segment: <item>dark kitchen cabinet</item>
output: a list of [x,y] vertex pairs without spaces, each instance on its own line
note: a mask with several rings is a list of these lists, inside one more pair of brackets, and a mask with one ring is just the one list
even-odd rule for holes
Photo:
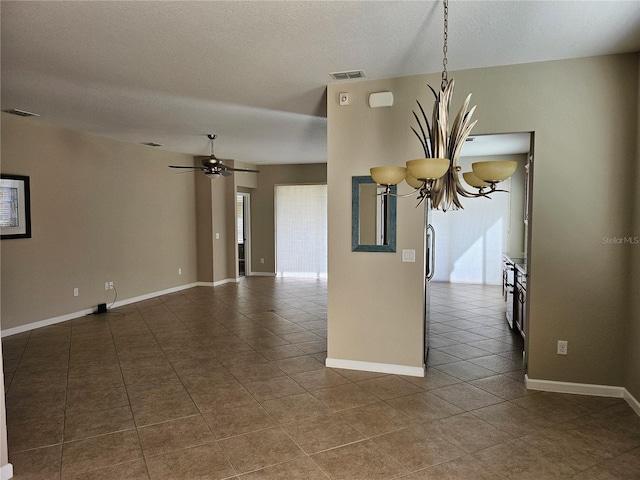
[[518,329],[524,339],[526,337],[527,319],[527,313],[526,309],[527,299],[527,277],[526,268],[520,265],[516,265],[515,274],[514,296],[513,309],[513,319],[514,327]]
[[502,286],[503,296],[506,303],[506,318],[510,327],[519,332],[524,339],[526,330],[526,305],[527,297],[526,293],[527,275],[526,259],[524,254],[505,254],[503,257],[503,284]]

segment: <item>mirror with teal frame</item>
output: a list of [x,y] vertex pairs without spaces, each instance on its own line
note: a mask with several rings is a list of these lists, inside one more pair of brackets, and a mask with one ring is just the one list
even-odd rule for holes
[[[385,189],[377,185],[370,176],[353,176],[352,181],[352,251],[363,252],[385,252],[392,253],[396,252],[396,208],[397,200],[395,196],[376,195]],[[396,185],[391,188],[391,194],[396,194]]]

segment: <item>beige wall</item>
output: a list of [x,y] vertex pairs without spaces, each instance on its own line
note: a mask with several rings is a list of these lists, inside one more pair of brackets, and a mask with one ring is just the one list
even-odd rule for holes
[[[252,272],[259,273],[275,274],[275,245],[274,222],[274,189],[275,185],[326,183],[327,179],[327,164],[305,164],[303,165],[261,165],[258,181],[258,188],[251,192],[251,260]],[[264,263],[260,263],[260,258],[264,258]]]
[[[196,220],[197,242],[197,278],[199,282],[209,283],[213,283],[214,279],[214,258],[213,260],[214,228],[212,187],[214,181],[202,174],[195,174],[196,198]],[[195,164],[199,164],[200,157],[196,157]]]
[[[640,245],[630,245],[630,277],[629,302],[630,308],[626,366],[625,386],[634,397],[640,401],[640,347],[640,302],[640,258]],[[635,202],[635,208],[631,209],[632,215],[632,224],[626,235],[634,237],[640,237],[640,135],[638,135],[636,153],[635,188],[636,195]],[[636,123],[636,131],[640,131],[640,66],[639,64],[638,85],[638,104]]]
[[[105,281],[114,281],[119,301],[195,282],[197,278],[196,243],[196,200],[193,175],[178,175],[166,166],[170,164],[191,165],[192,157],[125,143],[47,125],[41,121],[2,114],[2,172],[29,176],[31,185],[32,239],[2,240],[1,301],[1,321],[3,330],[95,307],[99,303],[111,303],[115,294],[104,290]],[[72,296],[76,286],[79,290],[79,297]]]
[[[529,373],[530,378],[622,386],[626,362],[624,346],[628,312],[624,301],[629,287],[625,269],[629,251],[603,244],[601,237],[629,231],[630,218],[626,213],[632,203],[633,181],[628,172],[636,165],[636,121],[638,97],[638,54],[631,54],[453,72],[457,86],[452,111],[457,111],[467,93],[473,91],[472,104],[478,104],[475,134],[535,131],[536,139],[530,269],[528,296],[530,300]],[[329,284],[329,315],[328,356],[335,359],[364,361],[417,367],[422,366],[421,278],[422,274],[422,216],[412,201],[398,201],[398,253],[404,248],[416,249],[417,263],[401,263],[401,254],[350,252],[350,176],[364,175],[371,166],[389,164],[403,165],[406,160],[420,156],[420,146],[410,129],[415,100],[431,99],[426,84],[439,85],[439,74],[337,84],[328,87]],[[386,90],[394,92],[394,107],[371,109],[367,106],[368,93]],[[557,339],[569,341],[569,356],[557,356],[555,352]],[[351,93],[351,106],[338,106],[338,93],[344,91]]]

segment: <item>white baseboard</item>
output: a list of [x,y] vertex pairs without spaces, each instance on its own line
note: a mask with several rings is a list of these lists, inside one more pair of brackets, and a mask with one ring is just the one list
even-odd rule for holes
[[[218,286],[223,285],[229,283],[236,283],[240,280],[236,278],[228,278],[226,279],[221,280],[211,283],[207,283],[207,285],[197,285],[200,286]],[[199,283],[203,283],[205,282],[201,282]]]
[[12,478],[13,476],[13,467],[11,463],[6,464],[1,467],[0,468],[0,480],[8,480]]
[[414,367],[402,365],[389,364],[369,362],[358,361],[327,358],[325,364],[328,368],[333,368],[353,370],[392,374],[411,376],[420,377],[424,377],[425,372],[424,367]]
[[[3,330],[0,333],[1,337],[10,336],[43,327],[52,325],[74,319],[79,318],[94,312],[95,308],[92,308],[63,315]],[[150,293],[118,301],[114,304],[109,308],[114,308],[146,300],[168,294],[199,286],[210,286],[202,282],[197,282],[170,288],[165,290]]]
[[640,416],[640,404],[627,389],[623,387],[589,384],[585,384],[545,380],[531,379],[525,374],[525,381],[527,389],[551,392],[608,397],[617,398],[623,398],[635,412]]
[[275,273],[271,272],[259,272],[253,271],[247,276],[258,276],[275,277],[276,275]]
[[635,412],[639,417],[640,415],[640,402],[629,392],[625,387],[623,397],[630,406]]

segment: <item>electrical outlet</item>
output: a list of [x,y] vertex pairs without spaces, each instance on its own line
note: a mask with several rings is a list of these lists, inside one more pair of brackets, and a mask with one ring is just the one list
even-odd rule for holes
[[264,258],[260,258],[260,263],[263,264],[265,263],[265,259]]
[[109,282],[105,282],[105,290],[109,290]]
[[79,290],[76,286],[73,291],[74,297],[78,297],[79,295]]
[[182,273],[182,269],[180,268],[178,268],[178,274],[181,275]]
[[339,96],[339,105],[344,106],[349,105],[350,103],[350,97],[348,93],[340,93]]
[[559,340],[557,343],[557,354],[560,355],[567,355],[568,353],[568,341]]
[[114,282],[112,281],[110,282],[109,283],[109,289],[114,289]]

